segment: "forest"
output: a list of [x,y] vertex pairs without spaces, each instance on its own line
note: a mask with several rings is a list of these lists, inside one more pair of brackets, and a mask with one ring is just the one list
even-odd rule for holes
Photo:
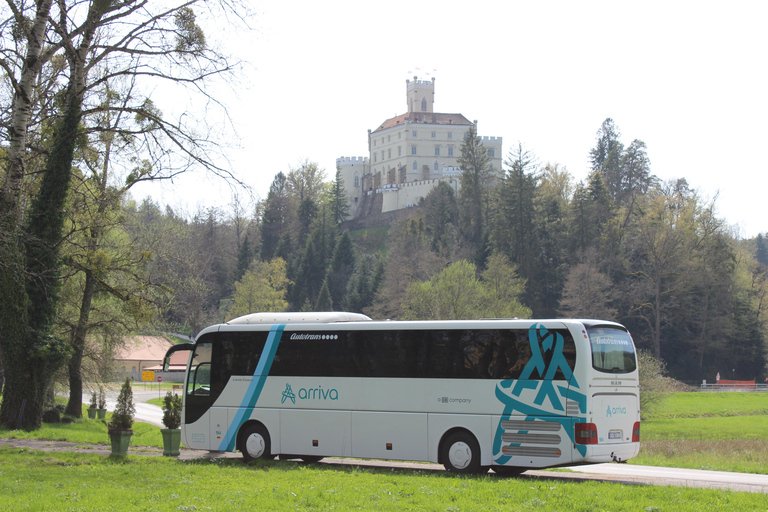
[[[341,310],[364,313],[376,319],[432,319],[592,317],[621,322],[629,328],[638,347],[666,365],[671,376],[695,384],[716,377],[763,381],[766,376],[768,244],[762,235],[746,240],[717,215],[716,199],[702,198],[684,177],[663,181],[653,175],[647,145],[638,139],[623,143],[618,126],[610,118],[597,128],[594,147],[588,148],[590,173],[579,182],[564,168],[518,145],[506,156],[502,173],[492,172],[489,155],[472,126],[461,144],[459,190],[440,184],[403,221],[372,220],[370,228],[353,230],[340,172],[329,173],[312,160],[275,174],[265,198],[254,198],[216,155],[223,151],[203,124],[189,124],[187,113],[161,109],[144,91],[162,80],[187,90],[213,109],[218,103],[205,86],[215,79],[226,80],[236,74],[238,63],[209,45],[190,3],[172,4],[164,11],[146,2],[97,1],[70,6],[43,0],[34,5],[7,3],[0,60],[7,80],[2,113],[0,224],[0,355],[4,380],[0,423],[36,429],[53,379],[63,382],[71,394],[67,412],[79,418],[84,380],[109,381],[108,362],[127,334],[174,333],[192,336],[208,325],[256,311]],[[192,169],[201,169],[230,183],[234,191],[227,204],[191,212],[175,211],[148,198],[136,201],[130,192],[137,182],[169,180]]]
[[[116,214],[123,220],[113,228],[134,252],[140,247],[146,258],[134,257],[157,297],[119,317],[140,320],[144,314],[154,327],[192,335],[207,325],[256,311],[299,310],[341,310],[365,313],[376,319],[413,319],[590,317],[618,321],[629,327],[638,346],[665,362],[671,375],[694,384],[720,373],[736,379],[764,379],[766,374],[766,299],[768,291],[768,244],[763,236],[741,240],[716,212],[716,200],[704,201],[684,178],[662,182],[652,174],[645,144],[638,139],[625,146],[613,121],[608,118],[597,131],[595,146],[589,152],[592,171],[582,183],[556,164],[542,164],[520,144],[506,157],[504,176],[492,176],[480,140],[471,132],[463,142],[461,188],[458,195],[449,186],[437,186],[404,221],[352,232],[346,230],[347,204],[339,175],[333,181],[312,161],[275,176],[266,198],[251,205],[238,202],[185,216],[150,201],[124,201]],[[102,292],[105,312],[114,297]]]

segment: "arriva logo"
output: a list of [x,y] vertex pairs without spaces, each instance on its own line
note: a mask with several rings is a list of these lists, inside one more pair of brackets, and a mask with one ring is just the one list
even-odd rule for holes
[[286,383],[286,388],[282,393],[281,403],[285,403],[288,399],[295,405],[297,397],[300,400],[338,400],[338,390],[333,388],[329,389],[323,389],[321,385],[316,388],[302,388],[298,390],[298,394],[294,394],[290,384]]
[[608,406],[607,408],[606,417],[611,417],[614,415],[626,415],[627,411],[626,407],[614,407]]

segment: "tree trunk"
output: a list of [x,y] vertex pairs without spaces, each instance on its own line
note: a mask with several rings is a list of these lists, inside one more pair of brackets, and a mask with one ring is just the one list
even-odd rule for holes
[[97,282],[91,270],[86,270],[84,290],[81,302],[79,318],[70,343],[73,351],[68,363],[69,384],[70,390],[69,398],[65,413],[78,418],[82,417],[82,397],[83,391],[82,364],[91,306]]
[[15,230],[21,218],[21,188],[24,175],[24,159],[26,155],[27,137],[27,132],[32,104],[33,89],[43,63],[40,58],[42,51],[52,0],[39,0],[34,21],[30,29],[27,39],[27,52],[22,69],[21,76],[17,84],[14,96],[11,122],[9,127],[8,166],[2,196],[2,205],[3,213],[11,217],[8,222]]

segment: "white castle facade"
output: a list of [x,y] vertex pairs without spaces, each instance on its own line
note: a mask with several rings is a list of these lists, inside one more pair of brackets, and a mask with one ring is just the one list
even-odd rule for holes
[[[416,206],[440,181],[445,181],[458,192],[460,171],[457,160],[460,156],[463,137],[471,125],[477,125],[477,121],[471,122],[461,114],[434,113],[435,78],[425,82],[414,77],[414,81],[406,80],[408,113],[385,120],[375,131],[368,130],[368,143],[369,155],[365,157],[339,157],[336,162],[341,174],[350,205],[350,217],[354,218]],[[480,137],[489,152],[493,169],[500,174],[502,159],[502,137]]]

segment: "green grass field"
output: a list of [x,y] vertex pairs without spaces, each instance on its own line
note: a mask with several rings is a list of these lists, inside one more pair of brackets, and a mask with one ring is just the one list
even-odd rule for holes
[[[765,495],[725,491],[593,482],[565,481],[554,478],[500,478],[493,475],[459,476],[440,471],[413,471],[259,461],[245,466],[240,459],[201,459],[186,462],[170,458],[133,455],[115,457],[78,453],[33,451],[0,445],[0,510],[266,510],[421,510],[458,511],[467,510],[638,511],[767,510]],[[753,393],[674,393],[642,426],[641,455],[630,463],[758,473],[768,473],[768,418],[765,413],[768,395]],[[46,425],[43,429],[30,433],[0,429],[0,437],[16,437],[107,444],[106,421],[83,419],[69,425]],[[131,446],[163,446],[158,427],[136,422]]]
[[159,457],[130,456],[117,458],[87,454],[34,452],[0,447],[0,505],[4,511],[26,510],[53,511],[83,510],[120,511],[280,510],[473,511],[481,510],[612,511],[690,511],[713,510],[730,511],[765,510],[765,496],[761,494],[696,489],[569,481],[543,478],[499,478],[491,475],[459,476],[440,471],[368,469],[346,466],[306,465],[290,462],[258,462],[247,466],[234,459],[204,459],[188,462]]
[[768,394],[728,392],[715,393],[703,392],[673,393],[658,407],[651,417],[641,423],[641,451],[638,457],[631,460],[631,464],[650,465],[712,470],[768,474]]

